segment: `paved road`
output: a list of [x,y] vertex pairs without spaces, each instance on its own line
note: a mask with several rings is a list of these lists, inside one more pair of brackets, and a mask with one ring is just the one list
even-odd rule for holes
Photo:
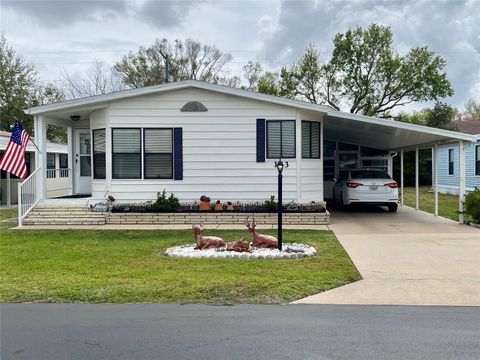
[[368,359],[480,359],[480,308],[371,306],[291,305],[248,305],[226,306],[190,305],[100,305],[66,304],[10,304],[1,306],[1,359],[50,359],[189,359]]
[[298,301],[304,303],[327,304],[367,304],[390,305],[441,305],[480,306],[480,230],[406,207],[400,207],[398,213],[389,213],[379,207],[371,207],[344,212],[333,209],[330,226],[360,272],[363,280]]

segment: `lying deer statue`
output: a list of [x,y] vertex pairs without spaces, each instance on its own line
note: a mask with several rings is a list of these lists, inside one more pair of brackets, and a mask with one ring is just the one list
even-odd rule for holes
[[201,249],[199,250],[214,248],[218,249],[221,248],[225,248],[225,241],[219,237],[211,236],[202,236],[201,233],[204,229],[204,224],[200,222],[200,225],[191,224],[192,226],[195,242],[196,240],[196,247],[193,249]]
[[240,240],[233,242],[228,243],[226,249],[227,251],[246,252],[250,251],[251,250],[250,245],[246,240],[245,242],[243,236]]
[[248,219],[248,217],[245,222],[245,226],[246,226],[251,237],[251,246],[258,248],[278,248],[278,241],[275,237],[267,235],[258,234],[255,229],[256,225],[255,219],[254,218],[251,224]]

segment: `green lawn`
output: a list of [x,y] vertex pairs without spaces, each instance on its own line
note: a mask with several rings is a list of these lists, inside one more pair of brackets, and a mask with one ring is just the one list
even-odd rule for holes
[[[16,208],[11,208],[13,209],[8,209],[0,210],[0,232],[2,232],[7,229],[13,226],[16,226],[16,223],[7,222],[3,222],[3,220],[15,218],[14,219],[18,219],[18,209]],[[1,267],[1,262],[0,265]]]
[[[82,230],[2,230],[0,245],[0,302],[78,302],[107,303],[153,302],[172,303],[285,303],[360,279],[359,275],[349,258],[332,233],[327,231],[284,231],[284,242],[300,242],[316,246],[319,255],[312,258],[297,260],[244,261],[240,260],[174,259],[162,255],[167,247],[193,242],[191,231],[124,231]],[[245,235],[245,231],[206,231],[231,241]],[[266,231],[272,235],[276,231]]]
[[[439,215],[453,220],[458,221],[458,213],[459,201],[458,196],[442,194],[439,194]],[[430,187],[419,187],[419,204],[420,210],[422,210],[434,214],[434,193],[430,191]],[[404,187],[405,194],[405,198],[404,202],[406,206],[415,207],[415,187]]]

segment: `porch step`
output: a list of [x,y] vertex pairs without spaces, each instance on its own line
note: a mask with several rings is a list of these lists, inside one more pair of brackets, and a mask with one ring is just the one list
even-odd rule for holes
[[23,225],[102,225],[106,223],[106,213],[100,212],[92,212],[89,207],[83,206],[64,206],[39,204],[35,207],[26,217],[23,221]]
[[100,219],[84,218],[80,218],[56,219],[52,218],[50,219],[34,219],[27,217],[23,222],[24,225],[82,225],[105,225],[105,219]]

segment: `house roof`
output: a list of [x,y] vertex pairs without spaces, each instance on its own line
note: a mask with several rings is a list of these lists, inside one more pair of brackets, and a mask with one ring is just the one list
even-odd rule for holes
[[476,135],[480,135],[480,119],[474,119],[470,120],[459,120],[455,121],[455,126],[457,130],[458,131],[463,133]]
[[331,139],[387,149],[395,149],[430,144],[437,142],[447,142],[463,140],[472,142],[477,140],[477,136],[468,134],[389,120],[337,111],[328,106],[321,105],[243,90],[235,88],[193,80],[187,80],[172,83],[127,90],[34,107],[27,109],[25,113],[33,115],[64,112],[69,114],[73,111],[87,110],[89,111],[108,106],[109,102],[140,96],[190,88],[200,89],[210,91],[291,107],[298,109],[311,111],[323,114],[325,120],[325,137]]

